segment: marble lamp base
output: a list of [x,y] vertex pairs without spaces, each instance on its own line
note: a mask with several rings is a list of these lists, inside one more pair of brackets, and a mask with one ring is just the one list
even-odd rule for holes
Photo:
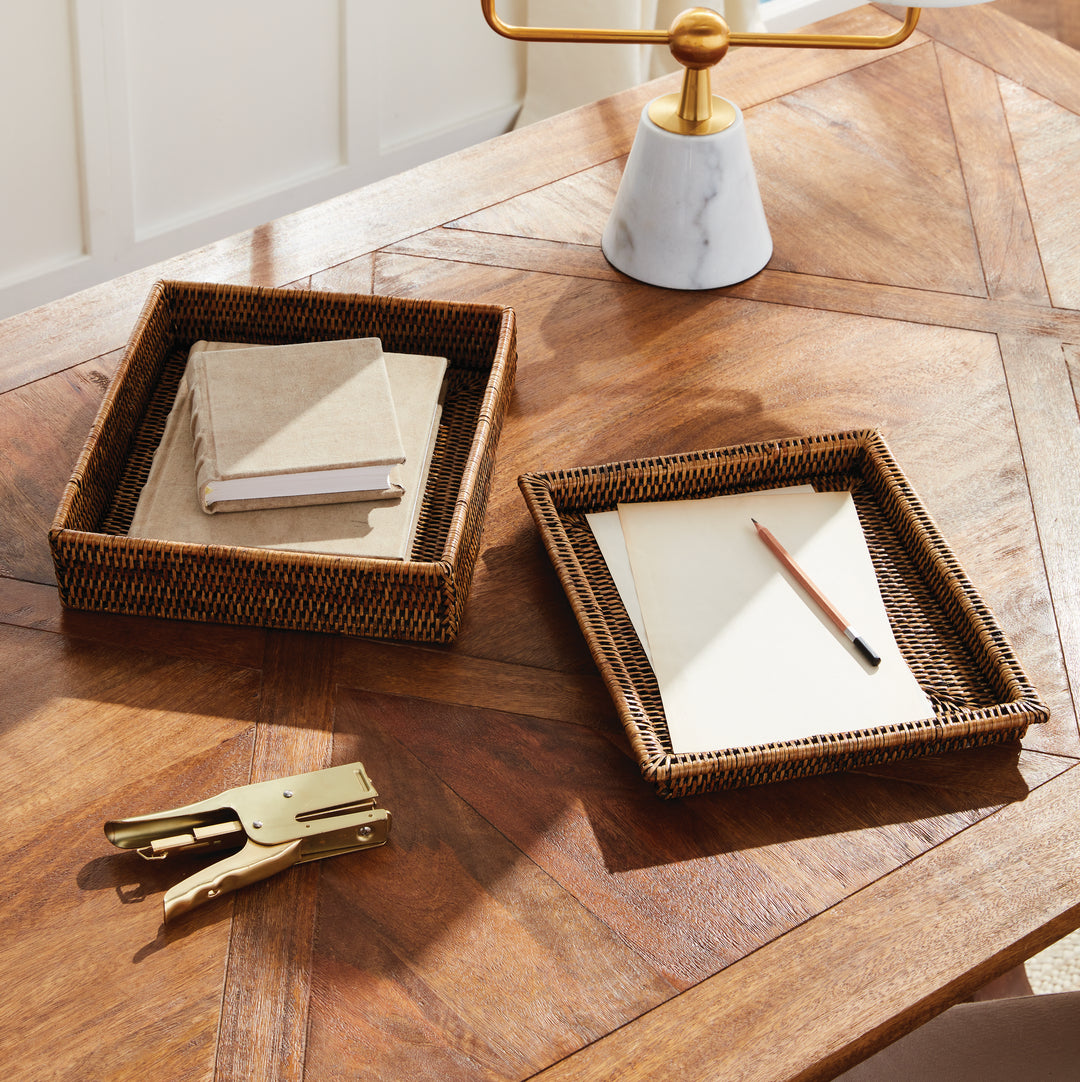
[[742,114],[734,105],[735,119],[725,130],[705,135],[676,134],[662,129],[649,118],[649,105],[643,110],[630,154],[602,240],[602,252],[616,269],[647,284],[686,290],[710,289],[733,284],[760,272],[772,255],[772,246],[746,138]]

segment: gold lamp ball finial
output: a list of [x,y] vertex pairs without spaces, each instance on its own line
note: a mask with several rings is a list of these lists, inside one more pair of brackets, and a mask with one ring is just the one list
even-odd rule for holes
[[709,8],[695,7],[684,11],[675,18],[668,31],[668,42],[671,55],[684,67],[684,77],[681,93],[657,98],[649,109],[650,120],[665,130],[680,135],[709,135],[725,129],[735,121],[735,110],[728,101],[712,96],[710,71],[728,52],[731,35],[728,25],[721,15]]
[[669,48],[674,58],[684,67],[695,70],[707,69],[718,63],[727,53],[731,35],[728,25],[722,16],[709,8],[697,7],[681,12],[673,21],[669,29]]

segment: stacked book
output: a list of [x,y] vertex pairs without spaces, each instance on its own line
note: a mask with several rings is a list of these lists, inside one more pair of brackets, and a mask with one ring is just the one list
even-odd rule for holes
[[130,536],[202,544],[267,548],[342,555],[407,559],[416,530],[442,409],[446,358],[383,352],[380,339],[366,338],[269,346],[200,341],[194,345],[128,532]]

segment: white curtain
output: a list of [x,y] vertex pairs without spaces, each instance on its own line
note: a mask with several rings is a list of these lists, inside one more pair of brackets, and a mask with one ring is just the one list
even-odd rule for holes
[[[522,126],[657,77],[679,67],[665,46],[608,45],[548,43],[531,43],[526,46],[526,95],[515,126]],[[690,6],[687,0],[528,0],[527,25],[629,29],[666,28],[679,13]],[[758,0],[714,0],[706,5],[723,14],[733,32],[763,31]]]

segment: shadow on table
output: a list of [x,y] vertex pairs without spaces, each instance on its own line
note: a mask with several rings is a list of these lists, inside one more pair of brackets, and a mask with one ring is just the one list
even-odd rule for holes
[[[1016,742],[846,772],[690,796],[672,801],[628,793],[625,803],[584,791],[580,797],[608,871],[613,873],[712,856],[757,850],[803,841],[815,842],[819,851],[840,855],[845,850],[875,845],[915,855],[1006,804],[1025,799],[1031,787],[1022,769],[1022,751]],[[638,815],[649,840],[644,843],[632,821]],[[1046,779],[1030,778],[1032,786]]]
[[78,887],[84,891],[112,890],[122,905],[146,906],[148,913],[146,925],[148,935],[157,932],[131,959],[136,963],[201,929],[231,918],[233,908],[230,896],[220,898],[173,919],[167,926],[163,920],[162,897],[167,890],[218,857],[188,857],[175,855],[165,860],[144,860],[132,851],[119,851],[94,858],[80,868],[77,877]]

